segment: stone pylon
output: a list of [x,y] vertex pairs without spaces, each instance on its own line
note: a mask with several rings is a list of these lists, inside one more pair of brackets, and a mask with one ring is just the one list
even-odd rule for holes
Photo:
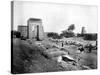
[[44,32],[42,24],[42,20],[40,19],[34,18],[30,18],[28,21],[28,38],[30,39],[43,40],[44,38]]

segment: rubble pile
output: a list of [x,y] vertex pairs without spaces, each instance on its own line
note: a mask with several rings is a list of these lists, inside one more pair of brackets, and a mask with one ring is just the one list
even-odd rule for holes
[[75,55],[74,53],[74,56],[77,56],[73,58],[73,56],[71,56],[70,51],[68,54],[68,50],[63,47],[60,47],[54,44],[53,45],[51,44],[47,44],[46,42],[46,45],[44,45],[41,43],[37,43],[40,48],[43,48],[42,54],[48,59],[50,59],[56,61],[58,64],[59,62],[59,65],[63,68],[65,68],[63,69],[68,71],[69,70],[79,70],[86,69],[90,69],[90,68],[84,65],[80,64],[79,63],[79,58],[78,60],[79,56],[77,54]]

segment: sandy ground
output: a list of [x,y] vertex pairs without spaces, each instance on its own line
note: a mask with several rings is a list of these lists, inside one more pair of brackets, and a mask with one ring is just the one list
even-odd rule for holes
[[41,49],[34,44],[35,45],[31,45],[25,41],[17,39],[14,39],[13,42],[13,56],[12,54],[13,58],[13,63],[12,64],[13,70],[12,68],[12,73],[16,74],[23,73],[32,73],[47,72],[51,72],[60,71],[64,71],[64,69],[56,62],[52,60],[48,59],[41,54],[40,50],[43,50]]

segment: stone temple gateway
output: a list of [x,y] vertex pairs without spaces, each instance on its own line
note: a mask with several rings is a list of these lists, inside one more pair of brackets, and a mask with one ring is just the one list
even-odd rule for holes
[[27,30],[28,34],[28,38],[31,39],[43,40],[44,38],[44,32],[42,24],[42,20],[40,19],[34,18],[30,18],[28,21],[28,32]]

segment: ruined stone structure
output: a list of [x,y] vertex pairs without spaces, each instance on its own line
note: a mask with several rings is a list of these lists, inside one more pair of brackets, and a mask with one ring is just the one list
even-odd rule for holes
[[30,18],[28,21],[28,38],[31,39],[43,40],[44,38],[44,32],[42,24],[42,20],[40,19],[34,18]]
[[85,27],[82,27],[82,29],[81,34],[85,34],[86,32]]
[[21,34],[21,37],[27,37],[27,26],[20,26],[22,25],[18,26],[18,30]]

